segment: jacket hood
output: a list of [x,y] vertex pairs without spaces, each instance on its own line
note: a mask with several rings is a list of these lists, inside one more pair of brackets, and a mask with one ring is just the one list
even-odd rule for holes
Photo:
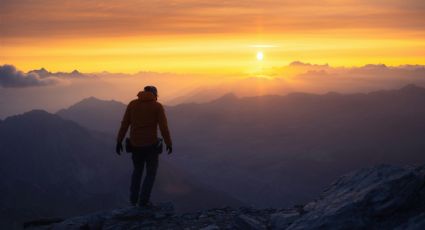
[[144,91],[140,91],[137,95],[139,100],[144,101],[156,101],[157,99],[157,98],[153,93]]

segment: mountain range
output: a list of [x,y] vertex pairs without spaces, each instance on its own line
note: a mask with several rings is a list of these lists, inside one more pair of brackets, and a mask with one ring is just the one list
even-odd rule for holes
[[[239,98],[233,94],[228,94],[207,103],[191,103],[165,107],[174,144],[174,153],[170,156],[162,155],[158,178],[153,195],[154,201],[172,201],[179,212],[190,211],[227,205],[233,206],[250,205],[257,207],[285,207],[314,199],[326,185],[343,174],[355,169],[382,163],[419,165],[424,163],[425,137],[425,89],[414,85],[409,85],[399,89],[353,94],[328,93],[321,95],[301,93],[293,93],[286,96],[268,96]],[[119,158],[114,152],[115,138],[126,104],[115,101],[104,101],[91,97],[52,114],[39,110],[35,110],[0,121],[0,158],[1,224],[11,229],[18,228],[23,221],[48,216],[65,217],[100,210],[126,206],[131,165],[129,157],[125,154]]]
[[[293,93],[286,96],[267,96],[239,98],[231,93],[210,102],[198,104],[192,103],[166,107],[172,136],[174,140],[175,156],[170,164],[185,170],[194,178],[247,204],[263,207],[292,205],[311,199],[327,184],[342,174],[358,168],[379,163],[416,164],[425,162],[425,143],[423,139],[425,132],[425,106],[425,89],[414,85],[408,85],[400,89],[376,91],[371,93],[341,94],[332,92],[321,95],[301,93]],[[93,130],[106,131],[114,135],[118,127],[126,105],[109,101],[110,106],[105,106],[106,102],[90,98],[58,113],[62,117],[72,120]]]
[[[8,229],[20,229],[23,221],[46,216],[64,217],[103,209],[127,206],[129,182],[132,165],[128,153],[120,157],[114,153],[114,141],[110,135],[103,133],[89,130],[72,121],[65,120],[57,115],[51,114],[41,110],[35,110],[23,114],[9,117],[0,122],[0,185],[1,196],[0,225]],[[183,171],[168,163],[163,155],[152,200],[174,200],[179,211],[188,211],[211,207],[217,205],[239,205],[243,203],[224,194],[197,182]]]

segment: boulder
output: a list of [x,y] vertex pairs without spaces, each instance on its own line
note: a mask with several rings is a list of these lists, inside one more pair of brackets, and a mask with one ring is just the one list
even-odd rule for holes
[[213,224],[211,225],[209,225],[205,227],[200,229],[201,230],[219,230],[220,229],[217,225]]
[[56,230],[90,229],[92,230],[101,229],[128,229],[131,227],[142,225],[140,226],[148,227],[154,224],[152,220],[165,218],[174,214],[173,204],[169,203],[162,203],[153,208],[148,208],[130,207],[103,212],[94,213],[89,215],[71,218],[59,223],[51,225],[51,229]]
[[235,224],[238,229],[249,230],[265,230],[266,228],[266,226],[262,223],[254,218],[254,217],[243,214],[239,215],[235,218]]
[[411,218],[405,223],[394,229],[396,230],[421,230],[425,229],[425,213],[422,213],[418,215]]
[[270,218],[270,224],[272,229],[285,229],[297,219],[301,216],[300,215],[299,212],[295,211],[287,213],[284,212],[280,212],[272,214]]
[[310,204],[309,211],[304,215],[288,227],[288,230],[311,229],[388,229],[401,224],[406,221],[406,216],[409,216],[409,212],[416,213],[424,199],[423,193],[424,179],[424,171],[422,168],[402,167],[383,165],[372,168],[368,168],[343,176],[327,189],[316,202]]

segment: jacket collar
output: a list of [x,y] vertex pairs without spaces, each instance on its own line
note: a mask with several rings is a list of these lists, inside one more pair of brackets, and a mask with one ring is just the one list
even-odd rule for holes
[[137,95],[139,100],[144,101],[156,101],[157,99],[157,98],[153,93],[144,91],[140,91]]

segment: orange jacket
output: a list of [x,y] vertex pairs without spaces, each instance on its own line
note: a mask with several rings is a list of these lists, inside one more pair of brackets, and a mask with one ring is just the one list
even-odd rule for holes
[[128,105],[121,123],[121,126],[118,133],[117,142],[122,142],[130,125],[130,141],[135,146],[144,146],[151,145],[157,142],[157,127],[159,126],[162,136],[166,145],[170,145],[172,144],[168,128],[167,121],[163,106],[157,101],[157,97],[150,92],[141,91],[138,95],[138,99],[131,101]]

